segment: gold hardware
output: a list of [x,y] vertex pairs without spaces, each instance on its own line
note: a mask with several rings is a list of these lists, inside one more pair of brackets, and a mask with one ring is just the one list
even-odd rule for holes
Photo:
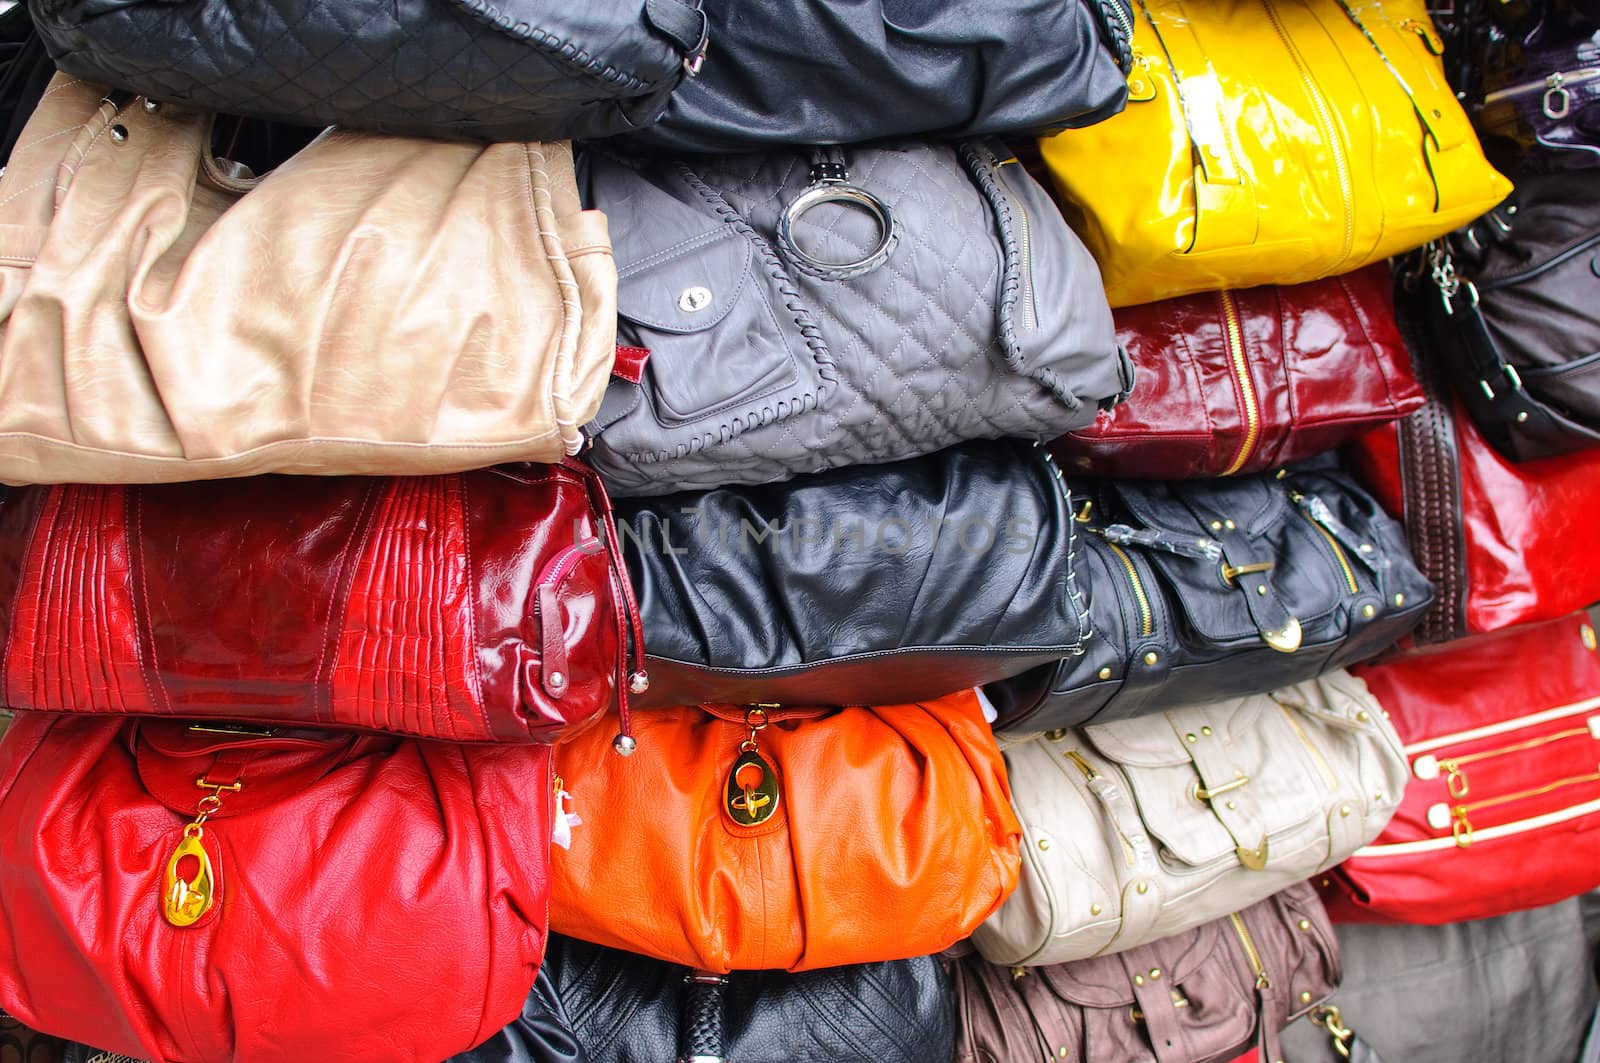
[[1188,743],[1193,744],[1197,742],[1198,738],[1196,734],[1189,732],[1191,733],[1186,733],[1185,738]]
[[1074,515],[1074,520],[1079,523],[1086,523],[1089,521],[1091,512],[1093,507],[1093,500],[1089,499],[1084,501],[1078,511]]
[[1310,1003],[1312,999],[1312,994],[1308,991],[1302,991],[1299,995],[1301,1003]]
[[1293,653],[1300,647],[1303,636],[1301,625],[1297,618],[1291,617],[1287,625],[1279,630],[1262,630],[1260,634],[1263,641],[1274,650],[1285,653]]
[[1046,733],[1045,737],[1054,742],[1058,742],[1064,739],[1067,733],[1065,728],[1051,730]]
[[[195,818],[183,828],[181,840],[169,858],[163,875],[162,892],[163,915],[171,925],[182,928],[194,925],[214,907],[217,897],[217,884],[214,865],[203,844],[204,823],[222,807],[222,792],[239,792],[242,788],[242,782],[222,784],[212,783],[203,775],[196,779],[196,787],[211,791],[197,801]],[[195,870],[192,877],[185,878],[179,871],[185,860],[195,860]]]
[[1140,616],[1140,637],[1147,637],[1153,633],[1153,611],[1146,591],[1132,558],[1119,546],[1113,543],[1107,543],[1121,564],[1130,582]]
[[1395,606],[1399,607],[1404,605],[1406,599],[1403,593],[1396,593],[1393,599]]
[[1152,980],[1159,980],[1161,976],[1161,970],[1158,968],[1152,968],[1149,973],[1149,978]]
[[1010,973],[1013,981],[1019,980],[1027,976],[1028,972],[1027,968],[1022,966],[1014,966],[1010,968]]
[[1326,1029],[1332,1038],[1334,1048],[1343,1059],[1350,1059],[1350,1043],[1354,1037],[1354,1031],[1343,1025],[1340,1010],[1336,1005],[1322,1005],[1310,1012],[1310,1022]]
[[[1302,509],[1301,514],[1325,539],[1333,553],[1344,577],[1347,588],[1352,595],[1360,590],[1354,572],[1344,551],[1337,539],[1331,532]],[[1397,595],[1397,606],[1403,601],[1403,595]]]
[[1160,659],[1156,651],[1148,651],[1143,658],[1144,663],[1148,666],[1153,666],[1157,664]]
[[1236,523],[1231,519],[1224,520],[1224,527],[1230,530],[1236,530]]
[[1134,984],[1137,986],[1142,986],[1145,984],[1145,980],[1143,976],[1136,973],[1133,977]]
[[1112,669],[1108,666],[1100,668],[1097,674],[1100,680],[1109,680],[1112,676]]
[[1362,608],[1362,616],[1369,619],[1374,617],[1376,613],[1376,607],[1371,603],[1367,603]]
[[1356,721],[1363,723],[1367,723],[1371,721],[1370,713],[1365,710],[1359,710],[1356,714]]
[[231,735],[243,735],[255,737],[270,737],[276,734],[276,727],[219,722],[191,723],[187,728],[188,732],[201,733],[213,733]]
[[1103,910],[1102,906],[1098,903],[1092,903],[1090,906],[1090,914],[1093,916],[1097,916],[1101,914]]
[[1225,327],[1224,337],[1245,417],[1245,434],[1235,455],[1221,475],[1228,476],[1237,473],[1244,465],[1259,440],[1260,430],[1259,406],[1252,378],[1249,373],[1247,360],[1242,339],[1242,329],[1235,301],[1230,291],[1224,290],[1218,293],[1222,307]]
[[1542,786],[1449,807],[1443,804],[1431,805],[1427,811],[1427,822],[1435,829],[1440,829],[1445,815],[1449,814],[1452,836],[1459,848],[1468,848],[1472,842],[1473,829],[1468,816],[1469,812],[1539,796],[1567,786],[1600,781],[1600,771],[1593,773],[1561,779]]
[[1266,583],[1256,585],[1255,591],[1258,596],[1265,596],[1267,592]]
[[1351,812],[1350,805],[1346,804],[1339,807],[1339,813],[1342,818],[1347,818]]
[[1197,786],[1195,790],[1195,796],[1204,801],[1210,801],[1217,796],[1245,786],[1250,782],[1249,777],[1243,773],[1236,770],[1236,778],[1214,788],[1209,788],[1202,786]]
[[1037,841],[1037,847],[1042,851],[1048,851],[1051,847],[1050,839],[1042,838]]
[[1212,729],[1207,725],[1203,725],[1201,729],[1201,733],[1206,736],[1210,736],[1212,733]]
[[1268,855],[1268,840],[1264,835],[1259,845],[1253,849],[1241,846],[1236,847],[1236,854],[1242,864],[1247,870],[1258,871],[1265,869]]
[[1274,561],[1264,561],[1235,566],[1224,563],[1221,567],[1221,574],[1224,582],[1232,584],[1238,576],[1269,571],[1274,568]]
[[[1170,990],[1173,1009],[1183,1009],[1190,1006],[1190,1002],[1178,990]],[[1142,1022],[1145,1018],[1145,1014],[1135,1005],[1130,1010],[1131,1019],[1135,1022]]]
[[1064,1059],[1068,1057],[1069,1053],[1068,1046],[1062,1045],[1057,1050],[1057,1056]]
[[780,801],[780,793],[775,773],[759,751],[758,734],[770,724],[766,704],[748,708],[745,717],[750,736],[740,743],[738,755],[729,773],[725,793],[725,807],[731,819],[739,826],[757,826],[769,820],[777,811]]
[[1229,918],[1247,954],[1248,959],[1255,973],[1255,985],[1258,990],[1265,990],[1271,988],[1271,982],[1255,944],[1239,913],[1230,913]]
[[1212,520],[1209,525],[1210,529],[1214,531],[1221,531],[1223,527],[1221,520]]
[[1129,102],[1148,102],[1156,97],[1156,85],[1149,73],[1151,61],[1142,51],[1137,49],[1133,51],[1127,83],[1127,97]]
[[1309,931],[1311,925],[1309,920],[1302,918],[1297,923],[1298,928],[1302,931]]
[[1141,881],[1136,884],[1136,892],[1142,895],[1148,893],[1148,883],[1144,881]]
[[1580,631],[1580,635],[1582,642],[1586,649],[1593,651],[1597,649],[1597,641],[1595,629],[1590,625],[1586,623],[1581,625]]
[[1100,774],[1076,749],[1067,751],[1062,755],[1074,763],[1085,776],[1086,781],[1093,781],[1101,778]]
[[1237,804],[1234,800],[1230,800],[1225,803],[1225,807],[1230,810],[1234,810],[1237,808]]

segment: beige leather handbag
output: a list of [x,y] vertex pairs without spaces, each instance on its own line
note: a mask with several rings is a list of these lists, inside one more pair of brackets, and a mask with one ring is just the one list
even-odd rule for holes
[[1016,811],[1025,831],[1020,887],[972,937],[989,961],[1007,965],[1053,964],[1121,951],[1185,931],[1243,908],[1345,859],[1382,830],[1401,800],[1408,772],[1398,738],[1381,708],[1361,680],[1341,670],[1278,691],[1021,739],[1004,749]]
[[604,215],[579,208],[569,144],[444,142],[330,130],[261,178],[213,155],[213,117],[140,98],[113,97],[99,87],[58,74],[26,127],[0,182],[0,476],[4,482],[162,482],[281,472],[313,474],[420,474],[462,470],[510,460],[553,461],[580,448],[580,428],[598,409],[615,353],[616,277]]

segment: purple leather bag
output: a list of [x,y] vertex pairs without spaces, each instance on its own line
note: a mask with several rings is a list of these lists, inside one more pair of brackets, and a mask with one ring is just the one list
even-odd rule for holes
[[1333,929],[1313,887],[1304,881],[1238,913],[1172,937],[1121,952],[1058,965],[1009,969],[990,964],[974,953],[953,965],[957,998],[957,1063],[1000,1063],[1028,1059],[1092,1060],[1096,1063],[1224,1063],[1257,1046],[1262,1061],[1280,1060],[1278,1034],[1288,1023],[1315,1008],[1339,985],[1340,965]]

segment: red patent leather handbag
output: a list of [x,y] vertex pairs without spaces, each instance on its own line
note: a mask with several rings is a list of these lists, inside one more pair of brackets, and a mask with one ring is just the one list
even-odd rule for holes
[[[1600,448],[1518,464],[1504,459],[1485,441],[1434,368],[1424,362],[1418,374],[1428,399],[1421,409],[1396,423],[1366,434],[1347,450],[1348,466],[1386,509],[1404,523],[1414,559],[1436,589],[1436,599],[1412,638],[1423,645],[1566,615],[1600,600],[1600,551],[1597,547],[1596,517],[1600,514]],[[1402,327],[1416,350],[1424,350],[1410,320],[1402,316]]]
[[544,953],[554,801],[550,748],[539,744],[474,746],[369,735],[283,730],[267,735],[192,729],[180,721],[20,713],[0,745],[0,1005],[33,1028],[143,1059],[179,1063],[279,1063],[290,1060],[432,1063],[475,1046],[517,1016]]
[[1480,919],[1556,902],[1600,886],[1600,655],[1589,616],[1580,614],[1401,655],[1379,664],[1355,669],[1390,716],[1402,740],[1411,775],[1400,811],[1379,838],[1320,880],[1331,915],[1341,921],[1441,923]]
[[1208,293],[1115,310],[1118,339],[1136,365],[1135,387],[1128,401],[1099,413],[1093,425],[1058,439],[1051,449],[1068,469],[1100,476],[1171,479],[1220,476],[1264,471],[1341,446],[1360,433],[1413,411],[1424,401],[1395,321],[1392,285],[1387,265],[1377,264],[1350,274],[1298,285]]
[[630,585],[616,558],[610,505],[596,475],[580,462],[557,465],[517,465],[432,477],[263,477],[179,485],[34,487],[17,490],[0,509],[0,691],[7,706],[48,711],[158,715],[325,728],[353,728],[456,741],[550,741],[620,700],[625,732],[627,687],[645,685],[642,666],[629,678],[626,663],[630,634],[637,662],[644,652]]

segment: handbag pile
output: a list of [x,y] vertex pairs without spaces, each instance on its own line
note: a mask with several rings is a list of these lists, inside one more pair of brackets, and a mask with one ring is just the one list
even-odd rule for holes
[[[1484,927],[1557,926],[1600,881],[1600,651],[1588,607],[1600,601],[1591,516],[1600,493],[1600,13],[1575,0],[1432,11],[1418,0],[1003,0],[994,5],[611,0],[583,6],[467,0],[26,0],[0,20],[0,776],[0,1048],[33,1063],[1039,1063],[1279,1063],[1420,1058],[1385,1007],[1414,940],[1441,953],[1439,977],[1492,953]],[[1532,1059],[1572,1051],[1600,989],[1546,993],[1539,1031],[1482,1033]],[[1545,964],[1507,964],[1503,984],[1541,985]]]

